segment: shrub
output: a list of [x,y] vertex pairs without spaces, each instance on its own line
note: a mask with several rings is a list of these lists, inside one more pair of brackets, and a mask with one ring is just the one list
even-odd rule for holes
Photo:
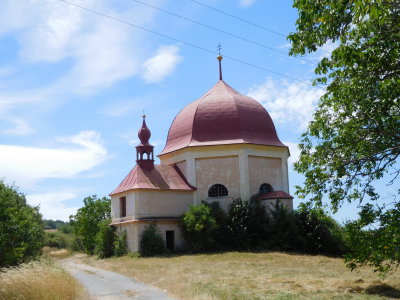
[[217,243],[215,239],[215,234],[218,228],[217,223],[211,212],[211,208],[207,204],[203,203],[199,205],[191,205],[186,213],[182,216],[180,226],[182,230],[184,238],[188,244],[189,250],[196,252],[207,251],[212,250],[217,248]]
[[166,250],[165,242],[156,224],[154,223],[150,223],[152,224],[147,225],[144,230],[141,236],[140,243],[140,251],[141,255],[146,256],[151,256],[163,254]]
[[312,254],[318,254],[341,255],[345,251],[343,231],[337,222],[329,216],[325,214],[322,209],[311,208],[309,205],[302,203],[299,210],[295,212],[299,225],[298,230],[298,234],[301,239],[301,242],[296,250]]
[[240,199],[235,199],[229,207],[228,214],[228,227],[230,234],[232,238],[232,244],[235,249],[245,249],[249,248],[250,244],[250,234],[249,232],[251,219],[249,203]]
[[128,250],[127,239],[126,231],[123,231],[122,233],[118,235],[118,234],[115,235],[114,244],[114,255],[117,256],[123,256],[127,254],[128,254]]
[[41,255],[41,249],[44,243],[44,230],[41,216],[38,207],[33,207],[27,204],[26,200],[24,195],[20,193],[16,187],[7,185],[0,181],[0,268],[19,264]]
[[62,232],[57,231],[55,232],[45,232],[45,245],[50,247],[61,248],[65,248],[72,249],[73,239],[74,241],[74,236],[71,234],[66,234]]
[[289,212],[287,208],[280,202],[278,201],[273,209],[270,209],[271,220],[268,232],[268,248],[273,250],[288,251],[293,250],[297,248],[298,240],[299,237],[297,231],[298,226],[298,221],[293,212]]
[[110,226],[111,221],[110,219],[106,219],[98,224],[99,231],[97,233],[95,238],[96,244],[94,251],[94,255],[95,253],[99,258],[103,258],[110,257],[114,254],[114,242],[115,234],[114,232],[115,230],[113,226]]

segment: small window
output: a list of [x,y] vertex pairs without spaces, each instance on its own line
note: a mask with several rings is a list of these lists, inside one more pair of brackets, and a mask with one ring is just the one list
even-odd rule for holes
[[126,217],[126,197],[120,197],[120,217]]
[[208,197],[215,198],[221,197],[228,196],[228,191],[226,187],[224,185],[220,184],[216,184],[212,186],[211,186],[208,192]]
[[267,183],[264,183],[260,186],[259,191],[260,193],[271,192],[273,191],[273,189],[271,185]]

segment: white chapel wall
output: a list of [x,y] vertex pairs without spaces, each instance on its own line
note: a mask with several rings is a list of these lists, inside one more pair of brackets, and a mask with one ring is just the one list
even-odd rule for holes
[[193,203],[193,191],[174,191],[152,190],[137,190],[136,205],[137,206],[135,218],[156,217],[174,217],[182,215],[189,207],[189,205]]
[[[197,195],[196,199],[198,204],[202,200],[217,201],[221,202],[221,207],[228,206],[234,198],[240,198],[240,185],[239,162],[238,156],[231,156],[227,157],[222,157],[200,158],[196,159],[196,179]],[[224,198],[208,198],[208,189],[215,184],[223,184],[228,190],[228,197]]]
[[280,158],[267,157],[255,156],[249,156],[249,169],[250,191],[252,195],[258,193],[260,185],[263,183],[268,183],[272,186],[275,191],[284,189],[282,177],[282,166]]

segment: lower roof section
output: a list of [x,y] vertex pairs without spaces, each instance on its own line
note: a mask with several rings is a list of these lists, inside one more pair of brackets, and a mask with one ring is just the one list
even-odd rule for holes
[[258,194],[256,199],[259,200],[278,199],[293,199],[293,196],[283,191],[279,190],[278,191],[266,192]]
[[196,188],[190,185],[182,173],[176,165],[154,165],[154,168],[148,170],[137,165],[136,165],[118,186],[110,195],[110,196],[132,190],[140,189],[163,190],[186,191],[194,191]]

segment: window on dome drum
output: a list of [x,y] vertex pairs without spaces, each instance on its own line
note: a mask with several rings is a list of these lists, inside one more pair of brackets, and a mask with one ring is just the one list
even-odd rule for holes
[[209,188],[208,193],[208,197],[212,198],[216,198],[221,197],[228,196],[228,191],[226,187],[224,185],[220,184],[215,184]]
[[273,191],[273,189],[271,185],[267,183],[262,183],[259,189],[259,191],[260,193],[271,192]]
[[121,197],[119,198],[120,202],[120,217],[126,217],[126,197]]

